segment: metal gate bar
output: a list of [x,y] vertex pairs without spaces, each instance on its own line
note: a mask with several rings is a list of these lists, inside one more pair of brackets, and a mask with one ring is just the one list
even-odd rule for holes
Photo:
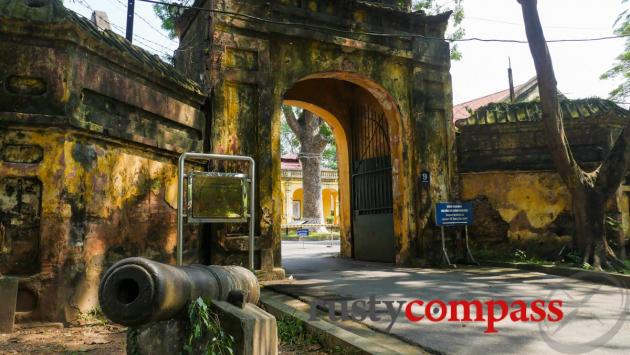
[[392,212],[392,203],[391,164],[390,149],[388,139],[388,126],[384,114],[375,112],[364,106],[357,112],[360,119],[356,121],[352,150],[353,172],[352,176],[354,187],[354,210],[361,214],[384,213]]

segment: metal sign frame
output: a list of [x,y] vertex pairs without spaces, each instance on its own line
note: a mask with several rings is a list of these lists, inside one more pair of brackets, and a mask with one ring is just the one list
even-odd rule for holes
[[[184,216],[191,223],[238,223],[249,222],[249,269],[254,271],[254,241],[255,219],[255,162],[253,158],[246,156],[239,156],[216,154],[211,154],[188,152],[181,155],[178,162],[178,186],[177,209],[177,243],[176,248],[177,266],[183,265],[183,234]],[[190,175],[185,173],[185,163],[192,160],[213,161],[239,161],[249,163],[249,172],[247,176],[241,174],[205,172],[205,174],[216,174],[215,176],[231,177],[241,179],[249,183],[249,197],[248,201],[249,213],[246,218],[234,219],[218,219],[214,218],[204,219],[190,219],[190,210],[186,208],[186,216],[184,213],[185,208],[184,204],[185,184],[185,179]],[[192,202],[189,197],[188,204],[192,207]],[[189,189],[191,185],[189,180]]]

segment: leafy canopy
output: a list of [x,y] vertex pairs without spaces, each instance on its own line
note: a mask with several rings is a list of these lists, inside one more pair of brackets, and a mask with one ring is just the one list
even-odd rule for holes
[[[462,39],[465,35],[465,29],[461,26],[465,16],[463,4],[463,0],[414,0],[412,3],[412,7],[413,11],[423,11],[428,14],[432,15],[446,12],[447,11],[452,11],[453,13],[449,27],[447,31],[446,38],[455,40]],[[451,47],[451,59],[457,61],[462,59],[462,53],[460,52],[457,44],[453,44]]]
[[[620,79],[622,80],[621,84],[614,89],[610,94],[610,98],[615,101],[626,102],[630,95],[630,37],[627,37],[625,45],[625,51],[617,57],[616,62],[612,68],[602,75],[601,79]],[[618,17],[615,23],[615,34],[620,35],[630,35],[630,9],[626,8]],[[627,8],[628,6],[629,0],[622,0],[622,2]]]

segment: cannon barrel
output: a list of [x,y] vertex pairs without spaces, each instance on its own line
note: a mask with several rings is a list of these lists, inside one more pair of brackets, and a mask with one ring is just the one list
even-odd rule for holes
[[99,300],[102,311],[111,321],[128,326],[135,326],[157,321],[170,319],[182,312],[189,303],[200,297],[206,301],[213,300],[227,300],[231,291],[242,291],[244,297],[243,302],[257,303],[260,295],[258,280],[252,272],[240,266],[218,266],[194,265],[177,267],[137,257],[121,260],[108,269],[102,278],[99,288]]

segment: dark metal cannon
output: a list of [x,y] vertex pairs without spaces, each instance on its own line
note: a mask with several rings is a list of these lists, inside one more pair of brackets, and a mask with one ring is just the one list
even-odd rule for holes
[[155,321],[171,319],[185,309],[186,305],[200,297],[207,301],[212,300],[226,301],[231,297],[242,292],[242,302],[257,303],[260,295],[258,280],[252,272],[240,266],[217,266],[195,265],[176,267],[142,258],[135,257],[122,260],[116,263],[104,274],[99,287],[99,300],[102,311],[111,321],[128,326],[136,326]]

